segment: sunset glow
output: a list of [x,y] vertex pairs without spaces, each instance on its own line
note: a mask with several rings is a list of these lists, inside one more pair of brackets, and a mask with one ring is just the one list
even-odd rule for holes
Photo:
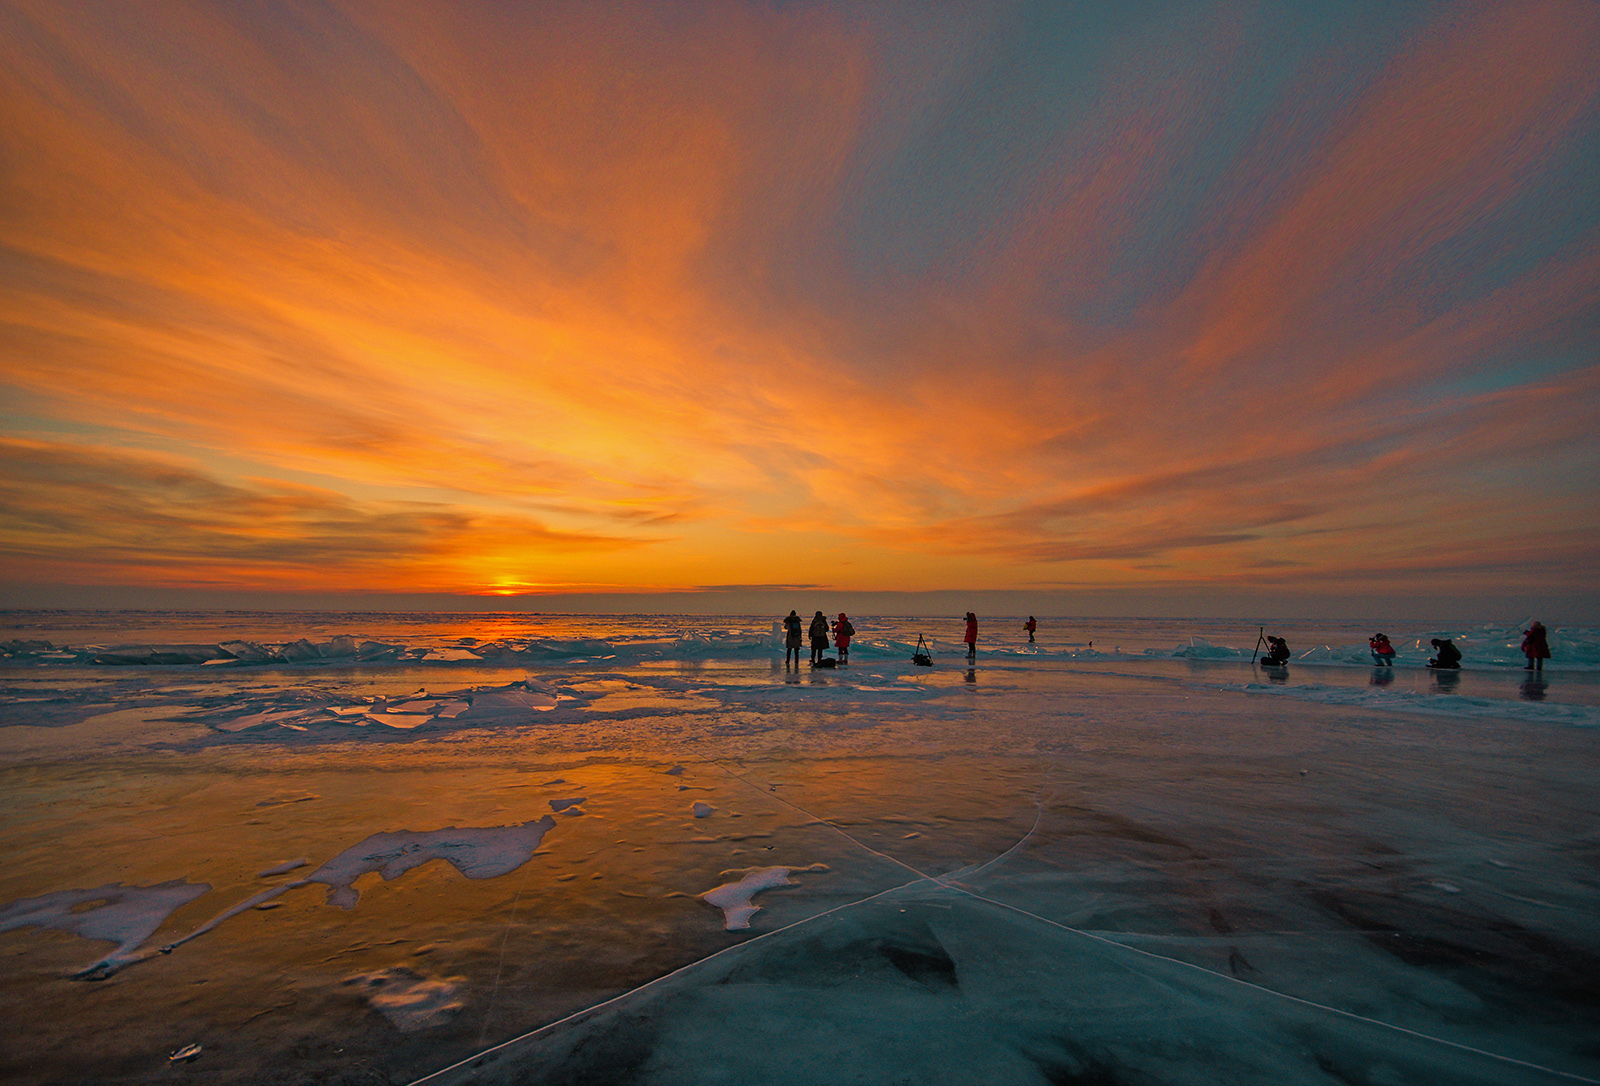
[[0,551],[8,599],[48,605],[50,586],[140,587],[295,593],[443,593],[484,598],[720,592],[734,608],[792,584],[850,593],[1034,592],[1070,611],[1079,593],[1226,601],[1241,593],[1595,600],[1600,459],[1600,8],[1586,0],[1475,5],[1210,6],[365,3],[0,3],[0,130],[3,134]]

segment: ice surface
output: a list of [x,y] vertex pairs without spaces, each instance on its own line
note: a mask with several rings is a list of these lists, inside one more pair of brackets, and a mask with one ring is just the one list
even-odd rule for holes
[[[865,620],[851,667],[797,674],[761,644],[772,624],[634,619],[389,618],[288,616],[225,628],[178,615],[132,629],[23,629],[0,681],[0,763],[9,802],[0,813],[0,950],[9,966],[0,1006],[29,1029],[11,1037],[7,1081],[164,1081],[170,1052],[201,1043],[199,1069],[221,1081],[697,1082],[1508,1083],[1600,1080],[1600,895],[1595,886],[1600,672],[1582,670],[1574,630],[1542,678],[1515,668],[1514,622],[1452,631],[1478,664],[1447,680],[1412,666],[1376,670],[1363,655],[1366,630],[1284,629],[1297,658],[1271,676],[1250,666],[1249,631],[1125,623],[1109,631],[1043,626],[1037,651],[995,635],[970,670],[943,629],[933,669],[909,666],[914,624]],[[155,662],[162,651],[204,643],[239,649],[224,665]],[[1404,655],[1444,631],[1384,620]],[[70,981],[94,955],[80,939],[108,939],[98,986]],[[139,667],[88,662],[118,644],[150,647]],[[468,637],[478,661],[423,659]],[[290,664],[279,650],[305,642],[318,655]],[[277,655],[246,662],[250,643]]]

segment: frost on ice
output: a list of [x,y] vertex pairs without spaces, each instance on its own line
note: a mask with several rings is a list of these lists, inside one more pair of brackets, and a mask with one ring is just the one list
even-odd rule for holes
[[443,1024],[465,1005],[459,993],[467,978],[458,976],[436,980],[428,978],[405,966],[397,966],[388,969],[355,975],[346,979],[345,983],[356,986],[365,992],[368,1004],[381,1013],[401,1032],[412,1032]]

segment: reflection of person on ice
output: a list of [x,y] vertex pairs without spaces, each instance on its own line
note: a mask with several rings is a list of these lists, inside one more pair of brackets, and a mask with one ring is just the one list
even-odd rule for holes
[[1427,666],[1431,668],[1442,669],[1459,669],[1462,655],[1450,639],[1436,639],[1431,639],[1431,643],[1437,652],[1437,656],[1430,660]]
[[977,619],[974,612],[966,612],[966,627],[963,639],[967,645],[969,661],[975,659],[975,646],[977,638]]
[[1030,615],[1024,627],[1028,634],[1028,642],[1031,644],[1035,643],[1035,632],[1037,627],[1037,623],[1035,617]]
[[798,667],[799,654],[802,643],[802,623],[794,609],[789,614],[783,621],[785,632],[785,668],[789,665],[790,654],[792,653],[794,665]]
[[815,613],[809,627],[809,632],[811,652],[811,663],[816,664],[821,661],[823,652],[829,647],[829,626],[824,614],[820,610]]
[[855,632],[854,628],[848,619],[846,614],[841,611],[833,625],[833,630],[840,664],[847,663],[850,642]]

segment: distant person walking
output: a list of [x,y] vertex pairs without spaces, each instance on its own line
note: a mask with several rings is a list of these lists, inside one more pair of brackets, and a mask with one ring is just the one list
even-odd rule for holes
[[809,632],[811,652],[811,663],[815,665],[821,661],[823,652],[829,647],[829,629],[828,622],[823,613],[817,610],[809,626]]
[[1428,662],[1428,667],[1438,669],[1459,669],[1462,656],[1461,652],[1453,644],[1452,640],[1434,638],[1430,643],[1435,648],[1437,655]]
[[789,666],[791,652],[793,656],[794,667],[798,667],[799,654],[802,644],[802,622],[794,609],[789,614],[783,621],[785,632],[785,668]]
[[855,631],[846,614],[841,612],[833,626],[833,630],[840,664],[847,663],[850,643]]
[[1543,660],[1550,658],[1551,654],[1548,644],[1546,628],[1539,621],[1534,621],[1528,630],[1524,631],[1521,649],[1528,659],[1525,669],[1542,672]]
[[1035,635],[1037,624],[1035,617],[1030,615],[1024,626],[1028,634],[1028,642],[1031,644],[1035,643]]
[[1392,666],[1396,650],[1385,634],[1377,633],[1368,641],[1375,664],[1379,666]]
[[967,612],[965,617],[966,625],[963,641],[967,644],[967,653],[969,661],[975,659],[975,649],[977,638],[978,623],[975,613]]

